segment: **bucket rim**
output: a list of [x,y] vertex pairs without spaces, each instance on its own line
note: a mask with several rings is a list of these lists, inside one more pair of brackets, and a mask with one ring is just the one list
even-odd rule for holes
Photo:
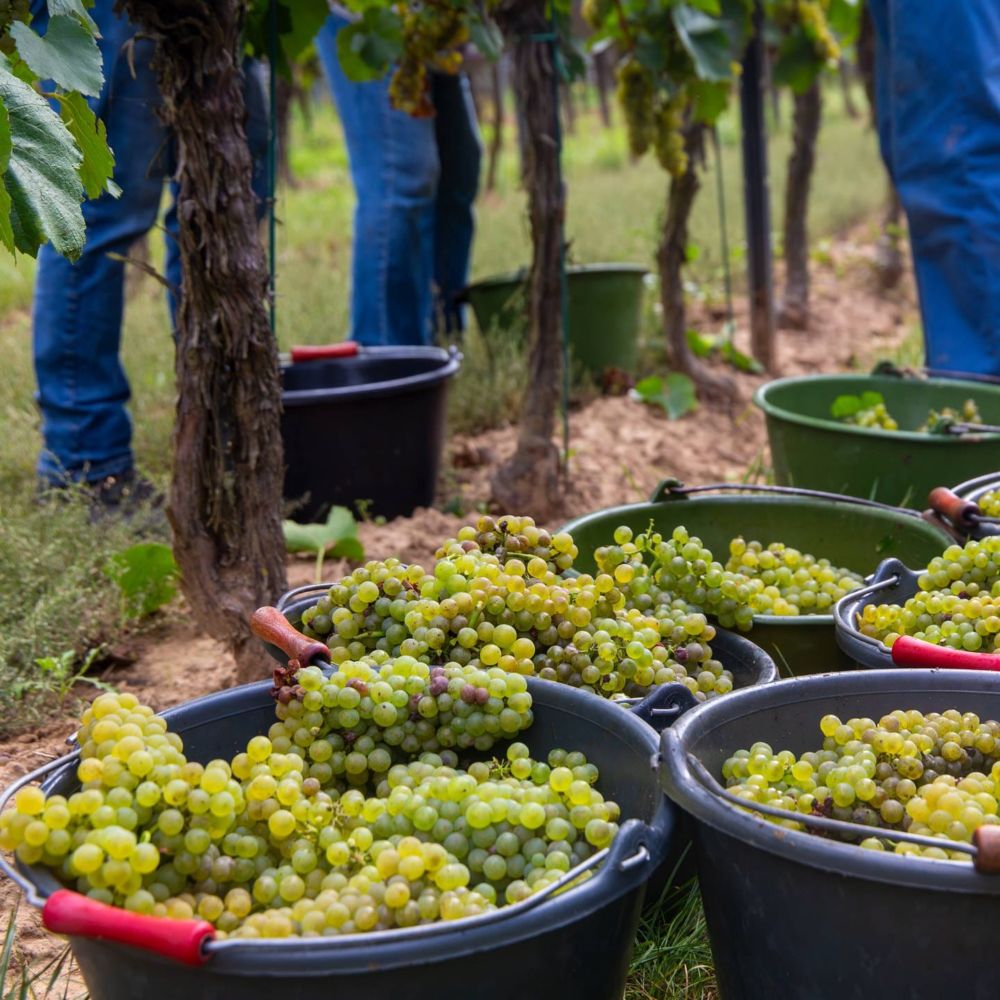
[[[351,400],[359,397],[376,398],[388,395],[405,394],[442,382],[454,376],[460,370],[462,355],[455,348],[447,349],[434,346],[411,346],[407,347],[364,347],[364,355],[379,354],[401,360],[416,360],[425,359],[436,360],[441,363],[431,370],[423,373],[356,385],[340,386],[310,389],[283,390],[281,396],[283,406],[288,408]],[[325,363],[352,364],[357,358],[324,359]],[[312,362],[298,362],[301,366]]]
[[[591,274],[632,274],[643,277],[651,272],[646,265],[626,262],[615,262],[570,265],[565,268],[568,277]],[[469,283],[466,288],[466,292],[472,294],[478,291],[498,288],[508,285],[524,284],[530,271],[526,266],[516,270],[488,276]]]
[[947,388],[968,386],[971,393],[986,391],[996,395],[998,389],[986,385],[954,379],[924,379],[912,383],[886,376],[841,373],[791,376],[772,380],[758,387],[752,397],[754,404],[763,411],[768,419],[778,420],[809,428],[885,441],[904,441],[936,447],[960,443],[971,444],[1000,442],[1000,434],[994,433],[969,434],[956,437],[905,430],[890,431],[879,428],[861,427],[840,422],[832,418],[824,418],[798,413],[774,403],[769,394],[790,385],[833,383],[841,380],[864,381],[872,385],[911,385],[915,387],[932,386]]
[[[788,699],[793,693],[806,694],[793,700],[797,706],[812,701],[829,704],[832,699],[862,697],[867,694],[898,694],[901,702],[914,695],[973,696],[1000,689],[979,671],[909,668],[904,683],[899,668],[819,674],[778,681],[773,684],[737,690],[684,715],[661,735],[660,776],[665,793],[685,812],[717,832],[795,864],[816,868],[847,878],[854,877],[912,889],[1000,895],[1000,877],[978,873],[971,864],[873,851],[777,825],[717,798],[697,781],[686,758],[689,744],[713,736],[717,745],[726,724],[751,712],[766,710],[775,714],[790,707]],[[939,710],[955,706],[944,704]]]

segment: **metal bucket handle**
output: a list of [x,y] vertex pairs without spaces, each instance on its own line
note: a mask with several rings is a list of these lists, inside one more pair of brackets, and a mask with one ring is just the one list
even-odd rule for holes
[[721,483],[687,487],[679,479],[668,477],[659,482],[650,496],[650,502],[654,503],[680,499],[695,494],[714,492],[728,492],[757,493],[768,495],[789,496],[833,501],[883,510],[920,519],[920,514],[913,510],[901,508],[867,499],[796,487],[764,484]]

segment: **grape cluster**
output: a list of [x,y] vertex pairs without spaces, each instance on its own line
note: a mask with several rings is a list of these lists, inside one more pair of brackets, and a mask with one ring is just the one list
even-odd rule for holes
[[461,47],[469,40],[467,13],[461,4],[435,3],[421,5],[406,4],[402,14],[401,41],[401,54],[392,73],[389,90],[390,100],[394,107],[417,117],[429,117],[435,113],[430,97],[429,71],[455,74],[460,70],[462,63]]
[[931,409],[925,422],[919,427],[918,431],[928,433],[940,433],[947,430],[948,426],[955,423],[964,423],[981,424],[983,421],[977,405],[974,399],[968,398],[964,402],[960,411],[950,407],[944,407],[939,411]]
[[[768,743],[760,742],[727,758],[721,772],[728,789],[747,802],[768,804],[795,813],[820,816],[884,829],[884,835],[845,837],[865,848],[943,859],[969,860],[967,853],[948,850],[948,842],[969,842],[978,826],[997,824],[1000,795],[1000,723],[956,710],[924,714],[915,710],[896,710],[878,719],[856,718],[843,722],[831,713],[820,720],[823,748],[797,755],[785,749],[776,754]],[[905,831],[941,839],[942,847],[924,847],[893,839],[892,831]],[[765,818],[792,829],[808,829],[794,819]]]
[[990,517],[1000,517],[1000,490],[990,490],[977,499],[976,503],[983,515]]
[[890,415],[883,401],[879,401],[869,406],[862,407],[853,413],[842,418],[842,422],[861,427],[894,431],[900,428],[895,418]]
[[550,535],[526,517],[482,518],[440,546],[432,573],[391,560],[370,562],[336,584],[302,618],[305,633],[328,643],[335,664],[375,654],[413,657],[431,665],[451,663],[481,670],[492,669],[567,683],[607,697],[645,695],[654,686],[670,681],[684,682],[698,698],[731,690],[732,678],[712,656],[708,643],[714,634],[702,615],[666,598],[625,606],[625,590],[632,579],[630,567],[622,565],[597,574],[566,575],[579,551],[568,533]]
[[917,592],[903,604],[867,604],[857,616],[857,627],[862,634],[878,640],[890,648],[900,635],[908,635],[933,644],[971,651],[991,652],[998,648],[997,636],[1000,631],[1000,538],[991,537],[970,541],[963,546],[953,545],[931,561],[919,576]]
[[213,923],[222,937],[336,936],[457,919],[526,899],[611,843],[618,830],[619,807],[597,791],[598,769],[579,751],[552,750],[546,760],[533,759],[524,743],[510,743],[503,758],[465,763],[443,743],[482,750],[525,729],[531,722],[531,699],[522,676],[455,665],[433,669],[404,657],[403,662],[347,663],[328,679],[315,667],[301,669],[276,703],[277,719],[266,735],[255,735],[231,761],[188,762],[179,737],[131,695],[102,695],[86,710],[81,731],[80,790],[67,798],[25,786],[0,818],[0,848],[14,851],[25,864],[43,863],[88,897],[140,913],[180,919],[199,917]]
[[765,13],[783,32],[789,33],[799,28],[813,46],[817,58],[828,63],[836,62],[840,57],[840,47],[830,28],[827,17],[830,0],[770,0],[765,6]]
[[751,596],[751,605],[755,613],[785,616],[825,612],[843,596],[863,584],[863,577],[853,571],[833,566],[828,559],[815,557],[779,542],[764,547],[761,542],[752,540],[748,542],[738,536],[729,543],[730,557],[725,566],[728,571],[759,579],[765,584],[764,590]]
[[651,73],[635,57],[629,56],[620,63],[617,72],[617,95],[624,114],[629,149],[632,156],[640,157],[647,151],[656,133],[656,122],[654,112],[654,83]]

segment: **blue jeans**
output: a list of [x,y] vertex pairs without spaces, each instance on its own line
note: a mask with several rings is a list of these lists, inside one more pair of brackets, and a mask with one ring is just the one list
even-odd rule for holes
[[461,76],[432,75],[433,118],[416,118],[391,108],[388,95],[389,78],[359,84],[346,79],[336,53],[336,34],[347,22],[343,17],[331,13],[315,42],[343,124],[357,201],[355,210],[351,303],[351,338],[366,345],[428,344],[433,338],[436,311],[448,332],[462,329],[461,308],[454,296],[466,285],[474,226],[473,206],[478,188],[481,146],[467,79]]
[[[127,255],[134,241],[149,231],[156,221],[164,184],[174,173],[175,155],[171,134],[156,115],[162,99],[150,63],[154,42],[136,38],[131,68],[124,46],[136,32],[125,18],[114,13],[112,0],[99,0],[90,12],[99,26],[105,81],[101,95],[89,103],[106,125],[108,142],[115,154],[114,180],[123,191],[117,200],[106,194],[81,205],[88,235],[81,259],[73,265],[46,245],[39,252],[33,308],[33,350],[44,445],[37,465],[40,481],[55,485],[68,479],[92,482],[133,469],[131,421],[126,407],[131,391],[119,356],[124,300],[124,264],[109,258],[108,253]],[[265,198],[266,98],[258,67],[247,66],[247,135],[255,158],[254,188],[259,198]],[[181,287],[181,264],[177,242],[176,185],[171,181],[171,204],[166,216],[166,278],[176,289]],[[172,320],[177,306],[171,294],[169,301]]]
[[876,111],[881,150],[907,216],[920,302],[928,368],[1000,375],[1000,5],[994,0],[921,0],[918,17],[909,0],[871,0],[870,6],[876,33]]

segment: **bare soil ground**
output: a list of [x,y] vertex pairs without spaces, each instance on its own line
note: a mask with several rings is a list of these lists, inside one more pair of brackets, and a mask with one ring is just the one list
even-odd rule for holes
[[[643,501],[664,476],[674,476],[689,484],[739,479],[767,459],[765,421],[750,399],[764,376],[738,375],[739,398],[730,412],[705,406],[677,421],[668,421],[662,412],[622,396],[599,398],[571,413],[571,472],[561,517],[567,518],[612,505]],[[776,375],[842,370],[855,365],[867,366],[898,347],[917,318],[916,297],[910,273],[892,293],[879,292],[872,264],[872,248],[863,243],[864,230],[857,230],[857,242],[849,236],[833,244],[827,261],[813,265],[812,322],[808,332],[780,332]],[[129,666],[112,671],[105,679],[160,710],[232,685],[235,671],[229,655],[210,639],[199,633],[181,605],[143,634],[126,640]],[[366,551],[373,559],[394,555],[407,562],[428,562],[441,541],[453,533],[465,520],[436,509],[420,509],[411,516],[383,524],[363,523],[358,530]],[[449,496],[458,493],[467,512],[487,502],[492,469],[512,452],[517,429],[507,426],[472,437],[456,437],[449,443]],[[67,751],[66,740],[76,728],[67,701],[67,717],[51,721],[35,731],[0,740],[0,787]],[[62,951],[65,942],[44,932],[37,912],[21,902],[18,945],[21,958],[34,967]],[[313,560],[294,560],[289,563],[290,587],[313,580]],[[0,923],[4,922],[18,896],[17,888],[0,878]],[[693,327],[717,329],[722,317],[696,305],[690,310]],[[61,978],[56,995],[80,996],[85,989],[77,973]],[[746,350],[746,300],[736,299],[737,345]],[[343,572],[344,565],[328,562],[324,575],[331,578]]]

